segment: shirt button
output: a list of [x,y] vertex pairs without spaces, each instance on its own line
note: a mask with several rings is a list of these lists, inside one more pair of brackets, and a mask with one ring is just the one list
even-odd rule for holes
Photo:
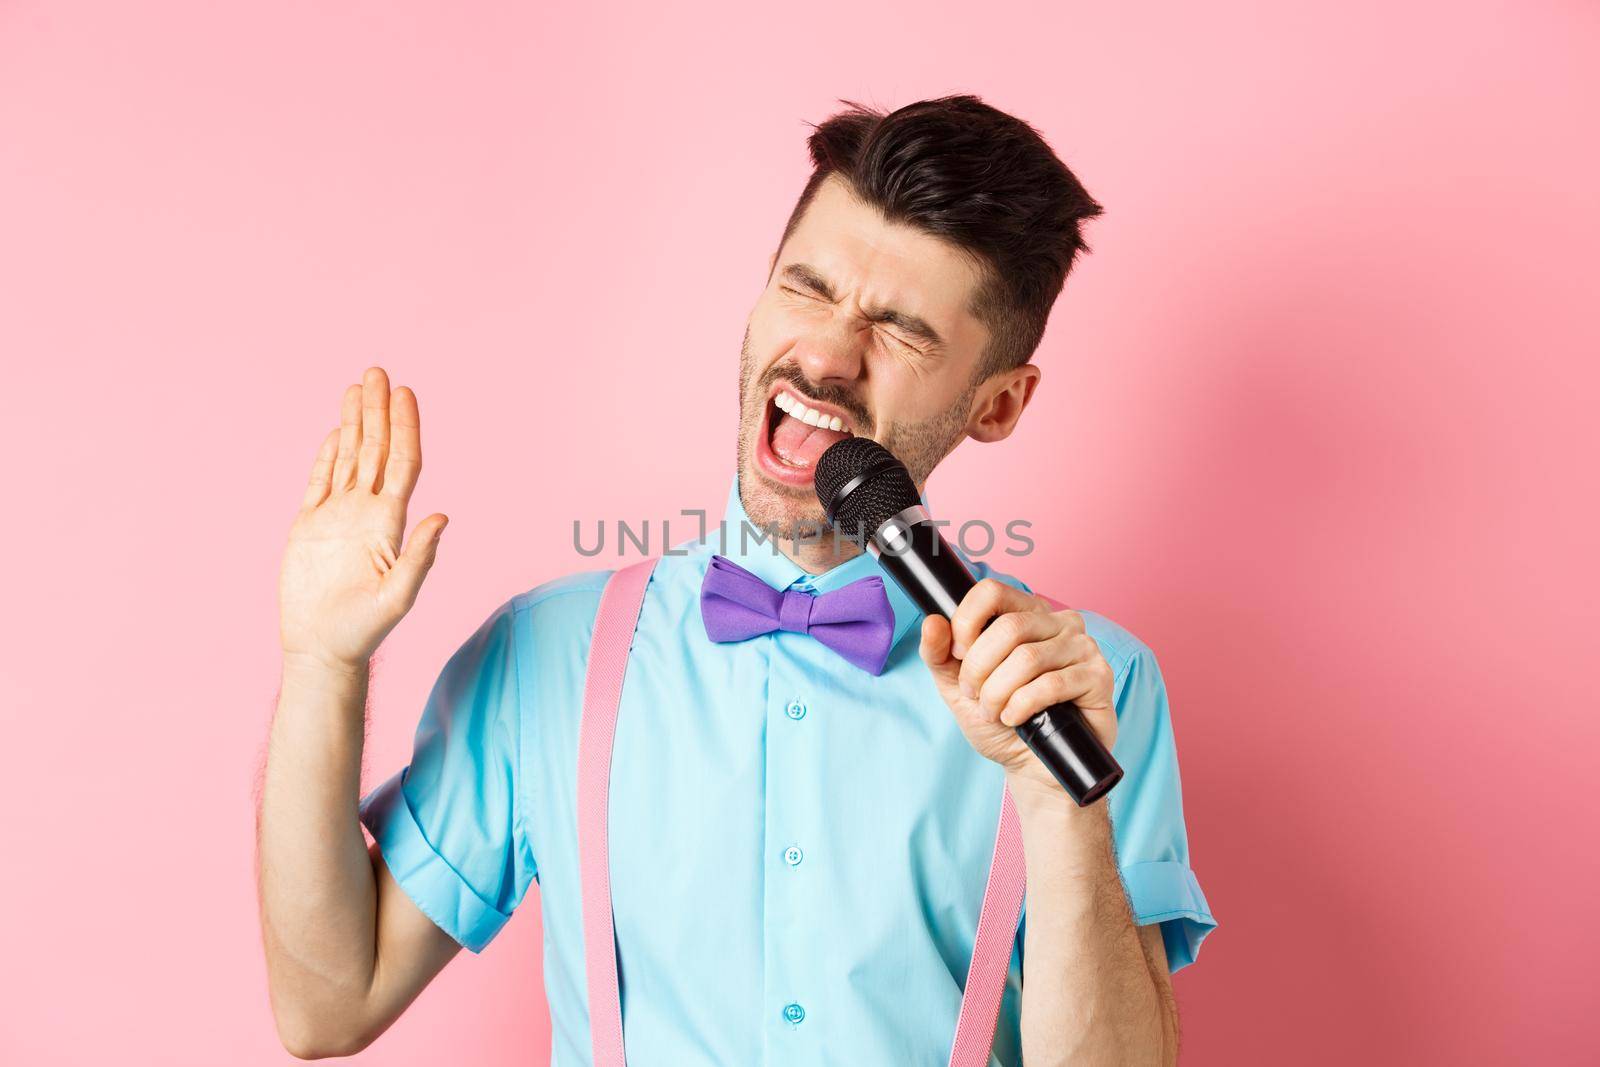
[[786,714],[793,720],[798,720],[803,719],[807,712],[807,707],[805,703],[798,699],[794,699],[786,706]]
[[789,846],[783,854],[785,862],[792,867],[798,866],[803,861],[803,852],[798,846]]
[[790,1003],[783,1008],[783,1015],[786,1020],[792,1024],[798,1024],[803,1021],[805,1014],[803,1007],[797,1003]]

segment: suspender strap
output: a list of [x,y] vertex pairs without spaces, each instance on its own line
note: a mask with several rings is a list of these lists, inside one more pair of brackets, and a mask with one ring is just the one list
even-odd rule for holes
[[[617,715],[631,644],[648,582],[657,560],[652,559],[615,571],[603,590],[591,639],[579,740],[577,792],[577,821],[583,929],[593,1062],[596,1067],[625,1067],[615,934],[610,892],[607,826],[610,768]],[[987,1067],[1025,890],[1025,866],[1019,821],[1008,789],[1003,795],[999,825],[949,1063],[951,1067]]]
[[1004,790],[1000,820],[949,1063],[951,1067],[988,1067],[999,1010],[1006,984],[1017,927],[1021,914],[1026,878],[1020,824],[1009,789]]
[[615,571],[602,592],[590,646],[579,740],[577,787],[577,822],[583,928],[590,1023],[594,1067],[622,1067],[625,1063],[615,937],[610,893],[607,826],[610,768],[618,707],[632,639],[648,581],[656,561],[652,559]]
[[[988,1067],[993,1037],[1008,974],[1014,936],[1021,917],[1026,880],[1024,853],[1019,820],[1008,788],[1004,793],[994,849],[950,1059],[950,1067]],[[1054,610],[1066,609],[1065,603],[1041,593]]]

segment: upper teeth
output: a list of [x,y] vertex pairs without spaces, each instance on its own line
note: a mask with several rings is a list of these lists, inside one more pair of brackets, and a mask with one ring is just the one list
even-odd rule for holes
[[835,416],[829,416],[809,407],[790,393],[780,392],[774,398],[775,405],[787,414],[810,425],[835,431],[841,431],[845,429],[842,418]]

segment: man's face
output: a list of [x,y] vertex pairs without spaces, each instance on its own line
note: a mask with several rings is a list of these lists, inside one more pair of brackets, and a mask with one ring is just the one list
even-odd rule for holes
[[918,486],[964,436],[976,388],[975,371],[990,334],[969,309],[982,274],[971,258],[956,247],[906,225],[889,222],[874,208],[859,201],[841,179],[825,180],[777,257],[772,274],[749,318],[742,353],[740,378],[741,420],[738,462],[742,504],[753,523],[792,535],[800,526],[822,522],[823,513],[812,488],[814,465],[825,448],[849,433],[872,437],[904,461]]

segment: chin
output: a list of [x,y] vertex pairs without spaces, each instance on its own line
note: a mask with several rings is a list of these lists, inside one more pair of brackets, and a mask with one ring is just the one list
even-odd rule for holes
[[744,464],[740,478],[741,502],[752,525],[759,529],[774,528],[784,537],[792,537],[798,527],[816,528],[825,524],[825,516],[811,486],[798,486],[772,479],[752,464]]

